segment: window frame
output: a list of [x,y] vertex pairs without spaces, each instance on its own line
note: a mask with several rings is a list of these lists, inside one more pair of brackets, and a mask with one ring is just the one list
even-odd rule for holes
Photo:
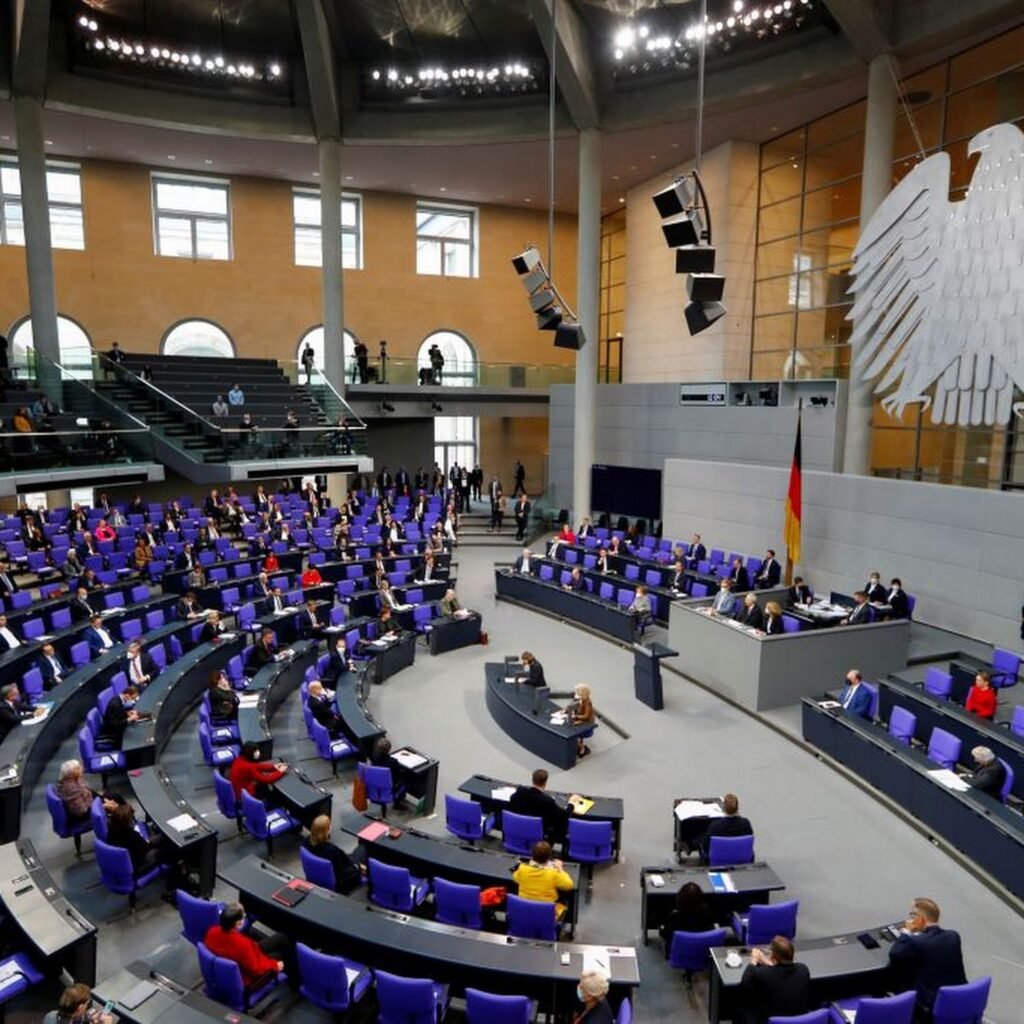
[[[238,358],[238,348],[232,335],[220,323],[207,317],[197,316],[190,316],[178,320],[171,324],[164,332],[161,338],[158,350],[158,354],[162,356],[167,354],[165,350],[168,341],[176,330],[186,325],[197,323],[206,323],[217,329],[227,340],[232,351],[230,356],[194,357],[195,358]],[[169,353],[173,356],[180,353]]]
[[[416,219],[415,234],[417,248],[416,271],[417,275],[470,279],[479,278],[479,207],[439,202],[432,200],[421,199],[416,201],[415,212]],[[442,214],[467,216],[470,221],[469,240],[453,239],[448,236],[421,233],[418,223],[420,213],[424,211]],[[447,245],[469,246],[469,271],[467,275],[445,273],[445,250]],[[439,243],[441,247],[440,270],[437,274],[419,269],[418,247],[421,241],[433,241]]]
[[[207,262],[230,262],[234,260],[233,243],[233,211],[230,179],[153,170],[150,172],[153,243],[155,256],[165,258],[188,259]],[[201,214],[186,210],[162,209],[158,202],[158,187],[160,183],[196,185],[222,189],[225,195],[226,214],[212,213]],[[191,254],[186,256],[161,252],[159,224],[161,216],[173,217],[190,221]],[[227,255],[223,259],[215,256],[199,256],[197,250],[197,221],[223,221],[227,230]]]
[[[340,197],[341,209],[342,260],[343,270],[364,270],[363,229],[363,197],[361,193],[342,190]],[[295,197],[314,198],[319,205],[321,192],[317,186],[293,185],[292,190],[293,251],[294,266],[322,268],[322,254],[316,263],[302,262],[298,261],[297,240],[297,233],[300,227],[306,230],[316,230],[320,236],[320,244],[317,249],[322,252],[322,220],[315,223],[301,223],[296,219],[295,204]],[[345,235],[354,236],[356,261],[354,266],[344,266],[344,239]],[[347,201],[355,205],[355,228],[347,228],[344,222],[344,206]]]
[[[83,179],[81,165],[72,161],[48,160],[44,161],[46,174],[52,171],[73,174],[78,180],[79,201],[77,203],[54,199],[50,196],[47,182],[47,203],[51,237],[51,247],[67,251],[86,251],[84,215]],[[4,193],[0,177],[0,245],[10,245],[24,247],[24,216],[22,198],[20,187],[20,171],[16,154],[0,153],[0,168],[5,166],[11,168],[19,177],[19,190],[17,195]],[[53,222],[53,210],[77,212],[81,228],[82,245],[65,245],[54,241]],[[8,202],[16,202],[22,210],[22,241],[18,242],[9,240],[5,207]]]

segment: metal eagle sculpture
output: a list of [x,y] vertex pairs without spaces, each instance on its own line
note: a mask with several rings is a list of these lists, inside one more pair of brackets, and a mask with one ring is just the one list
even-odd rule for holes
[[854,253],[854,304],[847,318],[855,322],[851,340],[856,364],[866,379],[873,380],[887,414],[901,416],[906,406],[922,402],[922,411],[930,406],[933,422],[965,426],[1008,422],[1013,414],[1024,415],[1024,403],[1013,403],[1014,389],[1024,388],[1024,136],[1013,124],[998,124],[972,137],[967,152],[981,154],[964,200],[949,202],[950,159],[946,152],[926,158],[891,191],[864,227]]

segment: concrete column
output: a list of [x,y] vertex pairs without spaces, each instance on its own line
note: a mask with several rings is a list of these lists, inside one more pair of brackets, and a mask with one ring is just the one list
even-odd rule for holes
[[[862,230],[891,189],[897,95],[889,60],[884,54],[873,59],[869,66],[860,214],[860,223]],[[871,383],[864,378],[856,363],[859,353],[855,350],[852,354],[847,404],[844,448],[843,471],[848,474],[868,475],[870,471],[871,429],[873,394]]]
[[339,393],[344,394],[345,372],[343,345],[344,319],[342,255],[341,244],[341,142],[336,139],[321,139],[318,144],[321,208],[322,289],[325,360],[324,374]]
[[[60,361],[57,321],[57,313],[46,178],[46,159],[42,118],[42,103],[26,95],[14,98],[18,164],[20,180],[31,322],[35,349],[54,362]],[[55,402],[61,402],[59,376],[40,363],[36,370],[39,382]]]
[[578,262],[577,311],[586,342],[576,355],[574,398],[574,468],[572,510],[574,523],[591,512],[591,467],[594,461],[597,372],[599,357],[600,239],[601,228],[600,132],[596,129],[586,129],[579,134]]

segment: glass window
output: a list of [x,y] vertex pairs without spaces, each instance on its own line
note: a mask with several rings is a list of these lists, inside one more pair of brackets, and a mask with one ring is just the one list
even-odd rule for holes
[[[296,266],[322,266],[320,198],[318,190],[295,188],[293,193],[294,245]],[[342,266],[346,269],[362,269],[362,204],[360,195],[344,193],[341,200],[341,232]]]
[[417,358],[417,369],[422,378],[425,371],[431,371],[433,383],[438,383],[431,357],[431,349],[436,345],[440,351],[444,361],[440,369],[440,383],[445,386],[468,387],[477,384],[477,359],[474,348],[464,336],[450,331],[438,331],[428,336],[420,346]]
[[[51,245],[55,248],[81,250],[85,249],[80,167],[71,165],[47,163],[46,177],[51,236]],[[15,159],[3,158],[0,162],[0,244],[24,245],[24,233],[20,177]]]
[[802,201],[799,195],[792,199],[761,208],[759,215],[759,241],[765,241],[797,234],[800,228],[800,220]]
[[[314,353],[314,365],[319,369],[323,370],[325,356],[324,329],[322,325],[310,329],[300,339],[296,351],[296,361],[301,362],[302,356],[307,344],[312,346]],[[354,352],[355,338],[347,329],[343,334],[343,356],[346,370],[355,366],[355,357]]]
[[478,277],[477,232],[477,213],[475,209],[418,203],[416,212],[417,238],[417,273],[422,274],[465,277]]
[[223,180],[160,175],[152,175],[156,254],[163,256],[210,260],[230,260],[231,254],[229,183]]
[[[89,380],[92,376],[92,348],[89,336],[77,322],[67,317],[58,315],[57,321],[60,365],[65,369],[65,376]],[[26,373],[34,377],[35,371],[33,358],[34,344],[32,323],[30,317],[25,317],[12,330],[9,341],[9,356],[12,368],[20,374]]]
[[229,335],[217,325],[208,320],[188,320],[175,325],[164,337],[161,347],[161,355],[176,355],[223,358],[233,358],[235,354],[235,347]]
[[781,163],[798,161],[802,159],[804,153],[806,140],[806,128],[801,128],[766,143],[762,146],[761,159],[762,169],[774,166]]
[[435,444],[435,460],[447,476],[453,465],[472,468],[477,460],[477,419],[473,417],[437,416],[434,420]]

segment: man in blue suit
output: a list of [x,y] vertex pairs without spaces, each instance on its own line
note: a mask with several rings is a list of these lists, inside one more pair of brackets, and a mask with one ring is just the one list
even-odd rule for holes
[[916,990],[917,995],[915,1020],[921,1024],[932,1021],[932,1011],[938,989],[943,986],[966,984],[966,977],[963,962],[960,937],[957,932],[939,927],[940,907],[930,898],[916,898],[899,937],[890,948],[890,964],[893,974],[893,986],[896,991]]
[[70,670],[61,660],[52,644],[48,643],[42,647],[41,656],[37,663],[43,679],[44,690],[48,691],[61,683]]
[[96,658],[115,646],[116,642],[108,631],[103,625],[103,621],[101,615],[94,615],[90,621],[90,626],[84,631],[83,638],[88,644],[92,657]]
[[861,673],[854,668],[846,674],[846,682],[839,696],[839,702],[845,711],[869,721],[871,720],[871,707],[873,700],[873,695],[862,682]]

